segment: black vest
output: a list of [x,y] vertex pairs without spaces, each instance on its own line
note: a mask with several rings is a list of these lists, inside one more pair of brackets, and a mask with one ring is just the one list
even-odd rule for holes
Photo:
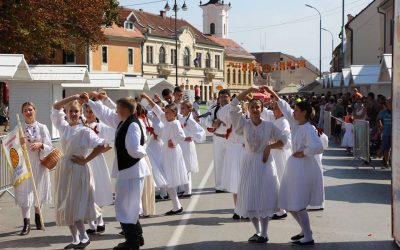
[[125,141],[129,126],[134,122],[138,124],[140,129],[141,133],[140,145],[144,146],[144,135],[141,124],[140,123],[138,119],[133,115],[132,115],[124,122],[121,121],[118,126],[115,139],[115,145],[117,157],[118,169],[120,171],[131,167],[141,160],[137,159],[130,156],[126,148]]

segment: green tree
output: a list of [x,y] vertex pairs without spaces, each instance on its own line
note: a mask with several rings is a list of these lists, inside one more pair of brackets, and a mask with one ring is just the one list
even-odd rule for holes
[[82,53],[88,48],[104,42],[105,37],[101,30],[102,25],[110,25],[118,20],[118,16],[119,4],[117,0],[6,0],[0,0],[0,53],[17,53],[24,54],[28,62],[32,64],[41,63],[51,63],[54,59],[54,53],[61,50],[72,51],[78,53]]

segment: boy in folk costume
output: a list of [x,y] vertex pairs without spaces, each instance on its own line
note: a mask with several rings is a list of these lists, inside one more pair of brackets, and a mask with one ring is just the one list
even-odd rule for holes
[[218,104],[210,109],[210,112],[208,112],[208,116],[201,118],[200,123],[207,127],[209,132],[213,133],[214,155],[215,184],[215,188],[217,193],[223,192],[222,181],[222,175],[224,164],[224,160],[226,149],[226,142],[227,134],[231,132],[231,128],[221,121],[220,117],[222,112],[223,113],[229,112],[230,94],[229,90],[225,89],[219,91],[218,96]]
[[[90,106],[97,117],[107,125],[116,129],[115,144],[116,157],[114,161],[112,175],[117,178],[116,187],[115,210],[117,219],[120,223],[123,230],[126,241],[117,245],[114,250],[127,249],[137,249],[145,243],[142,234],[142,229],[139,220],[140,206],[141,198],[144,182],[144,177],[149,175],[148,167],[144,158],[147,152],[143,146],[145,141],[145,134],[138,119],[133,115],[136,108],[136,103],[134,99],[130,98],[122,98],[117,101],[116,111],[109,108],[99,101],[95,102],[89,99],[88,93],[81,93],[82,100]],[[96,99],[104,99],[104,95],[98,95]]]

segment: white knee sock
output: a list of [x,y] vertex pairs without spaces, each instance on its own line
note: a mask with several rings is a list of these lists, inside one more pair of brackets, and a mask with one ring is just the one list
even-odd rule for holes
[[22,216],[25,220],[26,217],[26,219],[30,219],[30,207],[21,207]]
[[85,227],[83,221],[79,220],[80,221],[76,221],[75,224],[76,227],[79,232],[79,234],[80,242],[85,243],[90,240],[89,239],[89,238],[86,232]]
[[261,231],[261,236],[265,238],[269,237],[268,236],[268,231],[267,233],[268,229],[269,218],[268,217],[266,218],[262,218],[260,219]]
[[97,225],[102,226],[104,226],[105,223],[104,222],[102,215],[100,215],[97,219]]
[[192,193],[192,185],[191,172],[189,172],[188,175],[188,184],[185,184],[184,187],[183,185],[184,195],[191,195]]
[[90,221],[88,224],[90,229],[95,230],[96,230],[96,221]]
[[261,226],[260,221],[259,219],[254,217],[255,218],[251,218],[251,220],[256,230],[256,234],[260,236],[261,234]]
[[303,233],[304,235],[303,230],[300,220],[299,220],[297,212],[291,212],[291,213],[293,217],[300,226],[301,228],[301,232],[298,234],[303,235]]
[[304,234],[304,238],[300,240],[303,242],[307,242],[313,240],[312,234],[309,217],[307,211],[308,210],[302,210],[296,213],[300,222],[302,226],[302,229]]
[[80,242],[78,230],[75,225],[70,225],[69,227],[72,237],[72,244],[79,244]]
[[177,211],[178,210],[182,207],[177,194],[176,188],[169,188],[167,189],[169,196],[169,197],[171,200],[173,204],[173,211]]

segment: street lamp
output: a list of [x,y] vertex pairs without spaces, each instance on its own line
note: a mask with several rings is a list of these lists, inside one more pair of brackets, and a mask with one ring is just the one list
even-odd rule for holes
[[334,40],[332,32],[324,28],[320,28],[323,30],[330,33],[331,37],[331,41],[332,45],[331,43],[332,49],[332,54],[333,56],[334,46]]
[[[179,8],[176,0],[174,0],[174,5],[172,9],[174,11],[175,15],[174,14],[175,20],[175,63],[176,77],[176,81],[175,86],[178,86],[178,44],[177,25],[177,13],[179,10]],[[163,9],[167,12],[171,10],[168,1]],[[188,9],[187,4],[186,6],[185,0],[181,8],[183,11],[187,11]]]
[[322,79],[322,60],[321,62],[322,54],[322,50],[321,46],[322,42],[322,30],[321,32],[322,26],[322,17],[320,11],[316,8],[308,4],[305,4],[305,6],[313,9],[317,11],[319,15],[320,19],[320,23],[319,32],[320,33],[319,40],[319,65],[320,75],[320,79]]

